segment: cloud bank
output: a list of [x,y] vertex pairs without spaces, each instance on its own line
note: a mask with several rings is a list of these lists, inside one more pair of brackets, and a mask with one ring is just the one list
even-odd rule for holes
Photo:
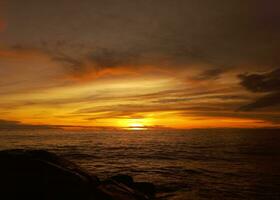
[[[2,42],[0,46],[0,96],[0,108],[1,118],[39,123],[93,126],[105,126],[114,121],[131,118],[147,118],[162,124],[170,123],[175,115],[178,119],[177,123],[191,125],[190,118],[210,120],[213,125],[216,119],[222,123],[249,123],[243,119],[249,119],[253,126],[259,124],[261,119],[265,127],[279,123],[279,71],[280,61],[279,57],[280,43],[279,2],[275,0],[262,1],[244,0],[229,1],[219,0],[152,0],[135,1],[127,0],[117,1],[113,0],[95,1],[88,0],[80,1],[20,1],[12,0],[5,3],[0,22],[0,38]],[[202,126],[209,122],[201,121]],[[221,118],[228,118],[224,122]]]

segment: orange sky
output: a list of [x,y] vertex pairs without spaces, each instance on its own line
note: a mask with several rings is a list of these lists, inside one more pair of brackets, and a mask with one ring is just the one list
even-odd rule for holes
[[264,115],[271,116],[278,114],[265,111],[251,113],[235,111],[239,106],[244,105],[254,96],[237,85],[238,81],[233,71],[224,74],[224,78],[209,80],[194,80],[191,76],[202,72],[193,69],[183,70],[178,74],[171,70],[163,70],[156,66],[144,66],[138,69],[130,66],[116,67],[110,70],[106,69],[98,71],[86,71],[84,75],[72,79],[64,72],[62,67],[43,52],[32,50],[0,50],[1,62],[6,64],[7,68],[4,72],[2,81],[7,81],[6,85],[1,85],[2,89],[0,102],[1,106],[0,111],[2,119],[9,121],[17,121],[27,124],[59,125],[82,126],[119,127],[123,128],[135,126],[179,128],[197,128],[240,127],[248,128],[253,127],[270,127],[278,125],[263,117]]
[[[66,5],[62,2],[55,4],[51,2],[39,3],[33,0],[28,3],[12,2],[1,4],[0,29],[0,76],[0,128],[9,125],[45,125],[69,127],[110,127],[125,128],[129,127],[160,128],[208,128],[231,127],[251,128],[268,127],[279,127],[280,123],[280,86],[280,74],[278,54],[279,46],[278,22],[272,17],[278,14],[271,8],[256,4],[233,2],[229,3],[205,1],[204,4],[197,4],[193,0],[184,2],[174,1],[155,1],[147,3],[126,1],[117,5],[113,2],[106,4],[88,1],[79,4],[72,2]],[[265,28],[260,29],[259,24],[267,24]],[[238,16],[236,10],[231,8],[238,8]],[[247,7],[251,8],[249,13]]]

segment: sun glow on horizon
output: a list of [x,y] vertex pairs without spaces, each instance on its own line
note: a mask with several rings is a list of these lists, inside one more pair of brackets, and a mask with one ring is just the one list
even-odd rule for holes
[[145,130],[148,128],[143,125],[144,124],[138,123],[133,123],[132,125],[131,123],[127,129],[130,130]]
[[152,119],[146,118],[141,118],[139,119],[123,119],[119,121],[119,127],[120,127],[127,130],[144,130],[148,129],[148,127],[152,125],[151,120]]

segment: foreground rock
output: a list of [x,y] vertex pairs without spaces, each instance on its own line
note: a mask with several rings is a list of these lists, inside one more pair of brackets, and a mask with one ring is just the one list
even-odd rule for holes
[[38,200],[42,199],[47,200],[68,200],[70,199],[85,200],[146,200],[153,199],[155,192],[154,185],[150,183],[134,182],[131,176],[123,175],[118,175],[110,178],[104,181],[100,181],[97,177],[82,169],[73,163],[47,151],[39,150],[8,150],[4,151],[0,151],[0,193],[1,199],[21,199]]

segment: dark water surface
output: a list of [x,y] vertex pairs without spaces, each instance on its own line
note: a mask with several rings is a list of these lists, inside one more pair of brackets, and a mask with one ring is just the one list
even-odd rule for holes
[[170,131],[161,132],[157,131],[89,132],[66,132],[54,130],[44,131],[0,131],[0,149],[21,148],[37,148],[49,150],[72,160],[102,178],[120,173],[129,174],[139,181],[149,181],[155,183],[158,189],[158,199],[183,200],[196,200],[213,199],[217,200],[230,199],[243,199],[249,200],[253,199],[274,200],[280,200],[280,130],[240,130],[236,129],[218,130],[212,130]]

